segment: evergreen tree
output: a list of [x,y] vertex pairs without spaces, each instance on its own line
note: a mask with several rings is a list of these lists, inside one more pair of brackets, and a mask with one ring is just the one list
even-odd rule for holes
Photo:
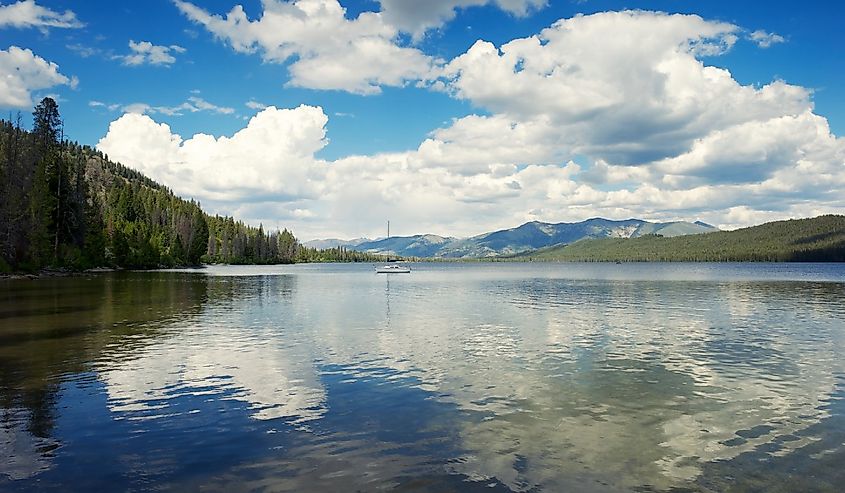
[[45,97],[35,108],[33,114],[33,133],[35,136],[40,150],[45,153],[47,149],[55,147],[59,143],[62,123],[57,104],[51,97]]
[[192,220],[191,240],[187,260],[190,264],[195,265],[199,264],[202,256],[206,253],[209,233],[207,222],[200,208],[197,205],[194,209]]
[[108,160],[108,156],[93,148],[65,141],[58,105],[52,98],[45,98],[34,108],[32,133],[20,128],[20,114],[15,123],[0,120],[0,272],[34,270],[52,266],[78,269],[99,266],[142,268],[194,265],[202,261],[232,263],[289,263],[297,261],[347,261],[374,260],[379,257],[340,249],[321,251],[303,248],[289,230],[268,232],[260,225],[257,229],[231,217],[207,216],[198,202],[182,200],[171,191],[134,170]]

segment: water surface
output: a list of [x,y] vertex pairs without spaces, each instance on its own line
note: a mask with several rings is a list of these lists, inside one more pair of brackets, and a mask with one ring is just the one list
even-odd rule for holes
[[0,491],[840,491],[845,472],[845,264],[557,264],[418,264],[412,274],[375,275],[371,265],[308,265],[261,267],[216,267],[186,272],[118,273],[66,278],[0,281]]

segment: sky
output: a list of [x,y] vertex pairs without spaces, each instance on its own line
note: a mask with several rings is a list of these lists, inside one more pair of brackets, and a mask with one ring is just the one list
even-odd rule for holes
[[198,199],[208,212],[230,215],[266,229],[289,228],[300,239],[382,237],[389,219],[393,236],[426,233],[460,237],[516,226],[528,221],[573,222],[591,218],[704,221],[728,230],[774,220],[845,212],[845,36],[840,29],[845,7],[839,2],[748,1],[472,0],[248,0],[162,0],[128,1],[0,0],[0,115],[8,119],[19,111],[28,126],[33,106],[46,95],[57,100],[69,139],[100,148],[114,160],[139,170],[184,197]]

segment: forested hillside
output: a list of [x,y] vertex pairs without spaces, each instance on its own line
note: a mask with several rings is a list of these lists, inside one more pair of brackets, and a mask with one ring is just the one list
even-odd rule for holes
[[240,263],[289,263],[299,261],[372,260],[377,257],[339,249],[321,251],[302,247],[292,233],[286,230],[269,233],[229,217],[210,216],[203,212],[198,202],[177,197],[168,189],[138,172],[111,161],[97,149],[64,140],[62,121],[55,101],[45,97],[34,110],[33,131],[22,130],[19,115],[15,122],[0,120],[0,272],[35,271],[46,267],[77,269],[96,267],[150,268],[195,265],[201,262]]
[[773,222],[733,231],[724,231],[668,238],[650,234],[639,238],[584,240],[566,246],[531,252],[523,257],[540,260],[595,261],[845,261],[845,215],[827,215],[814,218]]

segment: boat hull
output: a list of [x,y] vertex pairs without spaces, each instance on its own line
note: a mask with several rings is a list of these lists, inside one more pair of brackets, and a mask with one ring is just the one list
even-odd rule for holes
[[390,274],[391,273],[410,273],[411,271],[410,267],[397,265],[390,265],[386,266],[382,266],[376,267],[376,273]]

